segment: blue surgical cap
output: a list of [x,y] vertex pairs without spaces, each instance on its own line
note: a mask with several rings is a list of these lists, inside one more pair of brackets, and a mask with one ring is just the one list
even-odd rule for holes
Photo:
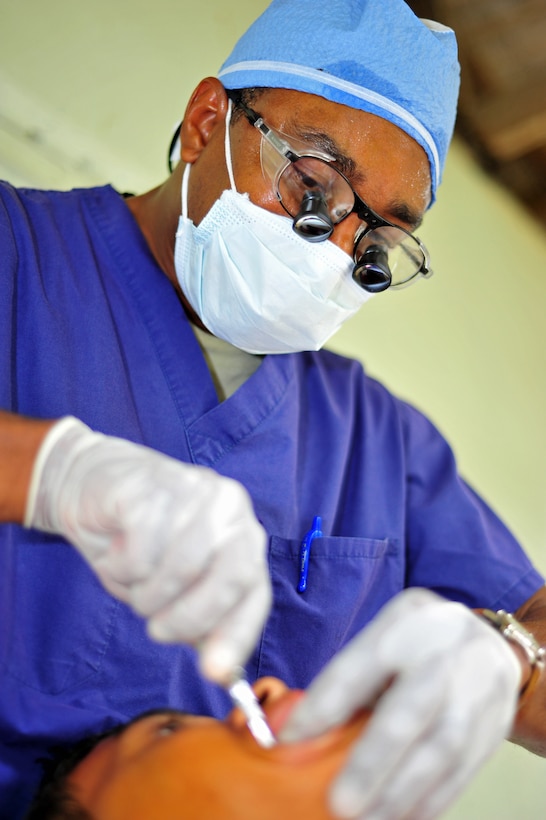
[[326,99],[377,115],[392,122],[414,138],[425,149],[430,163],[433,200],[440,180],[454,126],[459,85],[459,69],[456,38],[453,31],[437,23],[419,20],[403,0],[274,0],[241,37],[217,74],[226,89],[265,87],[285,88],[318,95]]

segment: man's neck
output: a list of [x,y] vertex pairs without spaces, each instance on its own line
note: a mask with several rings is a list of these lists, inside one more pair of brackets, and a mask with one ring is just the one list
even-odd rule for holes
[[153,257],[174,287],[188,317],[197,327],[205,329],[200,320],[189,304],[183,293],[177,278],[174,261],[174,248],[176,231],[181,210],[181,179],[182,169],[178,166],[170,177],[161,185],[143,194],[126,198],[126,203],[141,231]]
[[156,262],[176,288],[179,289],[174,263],[174,248],[175,238],[181,206],[180,201],[180,176],[181,172],[176,169],[172,176],[161,185],[145,193],[128,198],[126,202],[144,237]]

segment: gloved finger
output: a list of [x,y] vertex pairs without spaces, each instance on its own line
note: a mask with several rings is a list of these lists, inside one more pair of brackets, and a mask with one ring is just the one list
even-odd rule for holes
[[433,744],[427,743],[427,737],[423,736],[423,744],[416,749],[409,751],[401,762],[394,781],[391,788],[376,795],[375,799],[368,803],[362,805],[362,810],[358,816],[370,820],[400,820],[412,818],[416,820],[424,820],[424,814],[423,793],[427,799],[430,794],[435,792],[442,780],[448,773],[445,757],[441,754],[430,755]]
[[334,783],[331,792],[332,805],[340,817],[355,817],[363,814],[392,787],[392,782],[398,778],[400,768],[412,750],[421,743],[433,732],[443,709],[446,672],[438,669],[424,678],[421,670],[415,669],[405,674],[403,683],[397,683],[382,696],[362,737],[356,744],[345,767]]
[[[118,528],[110,533],[105,549],[94,558],[93,565],[102,578],[108,578],[111,584],[128,587],[135,585],[140,581],[146,581],[159,563],[164,544],[169,539],[169,511],[171,504],[167,494],[156,492],[152,502],[145,509],[120,518]],[[86,543],[90,537],[86,534]],[[104,534],[102,539],[106,541]]]
[[435,789],[428,789],[421,802],[416,805],[411,817],[417,820],[433,820],[443,815],[444,811],[462,794],[464,790],[476,775],[480,768],[491,755],[487,754],[482,760],[476,762],[470,754],[466,756],[456,771],[451,770],[441,783],[437,784]]
[[125,603],[130,605],[129,598],[130,588],[124,584],[121,584],[111,578],[108,573],[102,573],[101,568],[94,564],[93,568],[97,576],[104,587],[112,596]]
[[[509,733],[516,707],[516,694],[506,696],[502,691],[506,686],[506,681],[494,683],[494,692],[485,694],[482,700],[474,704],[473,710],[464,714],[450,717],[460,729],[459,743],[455,743],[456,735],[447,722],[445,733],[447,738],[439,737],[436,746],[437,755],[445,764],[443,776],[438,779],[434,789],[423,790],[422,800],[415,805],[415,818],[436,818],[462,791],[479,769],[496,750]],[[499,692],[499,698],[495,698],[495,690]]]
[[[405,749],[404,754],[398,762],[394,775],[387,779],[382,788],[366,794],[363,800],[360,783],[357,790],[360,796],[357,813],[346,812],[348,805],[346,800],[339,801],[339,795],[332,793],[332,808],[342,817],[364,817],[368,820],[400,820],[404,818],[412,818],[424,820],[431,797],[441,788],[442,784],[451,779],[453,768],[457,766],[460,751],[458,746],[453,744],[452,730],[438,731],[438,726],[430,725],[428,731],[420,736],[416,745]],[[357,798],[353,798],[354,805]]]
[[[373,804],[373,817],[398,817],[402,807],[414,807],[423,802],[427,793],[431,800],[444,783],[451,781],[455,788],[461,770],[467,770],[469,760],[473,761],[474,768],[496,748],[508,732],[515,704],[517,681],[516,669],[504,656],[505,647],[486,632],[483,640],[479,629],[478,634],[467,644],[458,659],[447,656],[425,672],[417,667],[411,675],[405,674],[380,701],[365,738],[356,747],[349,765],[338,779],[333,791],[333,799],[337,805],[354,806],[359,795],[358,808],[367,818]],[[436,705],[427,716],[429,693],[431,706]],[[421,721],[425,732],[418,732]],[[472,764],[468,770],[467,780],[473,769]]]
[[[417,745],[407,750],[393,777],[389,779],[388,786],[375,794],[373,798],[360,804],[361,816],[367,820],[402,820],[406,818],[414,820],[425,820],[438,817],[441,811],[449,805],[468,783],[489,754],[476,759],[467,741],[469,736],[468,726],[457,723],[450,725],[447,719],[443,724],[432,726],[430,731],[421,737]],[[340,816],[356,816],[349,814]],[[333,798],[332,805],[336,805]]]
[[[87,504],[81,509],[86,521],[82,531],[87,552],[90,532],[91,508],[96,527],[105,537],[110,533],[108,564],[111,575],[118,583],[129,584],[148,577],[163,557],[165,552],[173,542],[179,551],[184,542],[183,537],[199,530],[202,536],[210,525],[206,514],[217,497],[240,493],[246,500],[246,492],[233,481],[219,477],[211,470],[195,466],[188,467],[144,448],[138,448],[125,442],[119,443],[115,441],[109,447],[110,457],[116,448],[126,454],[123,464],[109,465],[111,471],[109,491],[95,506]],[[209,540],[204,537],[198,550],[188,553],[189,565],[193,556],[200,557]],[[97,483],[104,495],[104,481]]]
[[[402,593],[390,602],[370,624],[339,652],[311,684],[302,700],[294,710],[278,737],[284,742],[292,742],[315,736],[346,720],[359,708],[372,705],[396,672],[406,662],[413,666],[415,662],[411,648],[416,642],[407,640],[416,631],[420,643],[420,628],[418,617],[425,607],[437,607],[441,599],[436,595],[425,590],[411,589]],[[403,658],[405,652],[409,657]]]
[[347,720],[358,708],[371,705],[385,685],[388,675],[387,671],[376,663],[374,658],[375,652],[363,632],[342,650],[325,668],[310,685],[279,734],[280,742],[295,742],[318,735]]
[[[148,630],[152,638],[165,642],[188,642],[199,647],[200,655],[200,665],[204,674],[211,679],[223,683],[231,677],[235,667],[244,665],[256,643],[270,609],[272,597],[270,583],[268,577],[261,577],[242,596],[238,596],[236,604],[229,609],[220,611],[215,607],[215,615],[213,619],[208,618],[208,628],[204,629],[198,619],[188,615],[187,605],[184,600],[178,601],[151,619],[148,624]],[[203,591],[194,600],[203,601]],[[194,628],[187,627],[190,620]]]
[[[169,542],[163,551],[159,563],[147,577],[131,588],[130,600],[135,609],[146,617],[157,615],[169,605],[182,600],[186,602],[190,631],[195,628],[194,621],[199,621],[203,630],[208,631],[211,626],[211,620],[218,617],[217,613],[230,609],[248,586],[256,582],[258,576],[268,577],[265,559],[267,537],[261,525],[244,508],[240,514],[235,513],[232,519],[222,524],[218,515],[208,515],[209,522],[205,526],[201,525],[197,531],[189,525],[184,532],[177,527],[169,535]],[[178,614],[181,623],[184,606],[182,601]]]
[[[470,755],[465,762],[454,769],[445,767],[436,775],[434,783],[429,782],[425,759],[420,767],[420,776],[423,784],[422,797],[415,793],[411,811],[408,811],[408,803],[402,792],[405,783],[400,782],[400,789],[397,802],[392,804],[395,812],[397,806],[402,806],[402,815],[395,816],[412,818],[410,820],[433,820],[441,816],[448,807],[457,798],[476,775],[482,763],[476,763]],[[416,777],[415,772],[409,774],[409,778]],[[377,816],[383,817],[385,815],[381,814]]]
[[[187,536],[183,541],[183,553],[180,540],[166,548],[159,565],[149,568],[145,577],[130,586],[129,600],[135,610],[145,617],[158,615],[172,605],[180,601],[185,594],[193,588],[199,589],[204,579],[212,577],[219,586],[222,579],[214,573],[215,548],[209,543],[205,550],[202,544],[193,544]],[[208,606],[208,597],[202,604]],[[190,605],[187,610],[193,610]]]
[[154,613],[152,630],[155,637],[162,635],[163,640],[172,640],[200,642],[213,630],[218,628],[224,618],[259,585],[269,584],[262,543],[250,550],[244,545],[225,545],[214,557],[190,586],[182,588],[179,596]]
[[267,582],[255,585],[248,594],[223,620],[217,629],[209,635],[200,648],[200,667],[205,677],[223,684],[230,679],[236,667],[243,667],[257,643],[262,629],[271,607],[272,596],[270,583],[268,579]]

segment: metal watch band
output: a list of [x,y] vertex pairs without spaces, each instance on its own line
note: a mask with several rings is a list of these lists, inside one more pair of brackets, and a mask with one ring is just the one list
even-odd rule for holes
[[481,609],[478,613],[501,633],[505,639],[519,645],[524,651],[532,667],[544,662],[546,655],[546,651],[538,642],[532,633],[531,633],[511,614],[502,609],[496,612],[488,609]]
[[476,612],[483,618],[507,640],[521,647],[524,651],[531,667],[531,674],[528,680],[519,693],[518,708],[518,713],[522,713],[523,709],[539,680],[545,665],[546,651],[538,642],[534,636],[512,615],[504,610],[494,611],[487,609],[481,609]]

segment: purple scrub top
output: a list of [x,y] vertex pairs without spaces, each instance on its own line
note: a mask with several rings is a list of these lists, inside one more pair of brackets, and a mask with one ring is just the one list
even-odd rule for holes
[[[233,396],[219,404],[208,369],[174,288],[156,264],[122,197],[110,187],[62,192],[18,190],[3,184],[0,188],[0,408],[43,419],[72,414],[96,430],[142,443],[183,461],[207,466],[242,482],[252,496],[256,513],[269,534],[269,561],[274,593],[274,608],[248,665],[249,678],[276,674],[291,686],[305,687],[331,656],[374,617],[382,605],[406,586],[423,586],[469,606],[516,609],[544,583],[501,521],[459,477],[451,448],[427,418],[366,376],[360,364],[327,351],[269,356]],[[167,706],[222,717],[230,707],[225,693],[199,676],[191,648],[155,644],[148,639],[142,620],[105,591],[78,553],[62,539],[9,524],[0,526],[0,819],[16,820],[27,802],[40,771],[34,762],[52,742],[69,741],[106,728],[153,707]],[[298,593],[301,540],[319,514],[323,535],[312,542],[306,592]]]

